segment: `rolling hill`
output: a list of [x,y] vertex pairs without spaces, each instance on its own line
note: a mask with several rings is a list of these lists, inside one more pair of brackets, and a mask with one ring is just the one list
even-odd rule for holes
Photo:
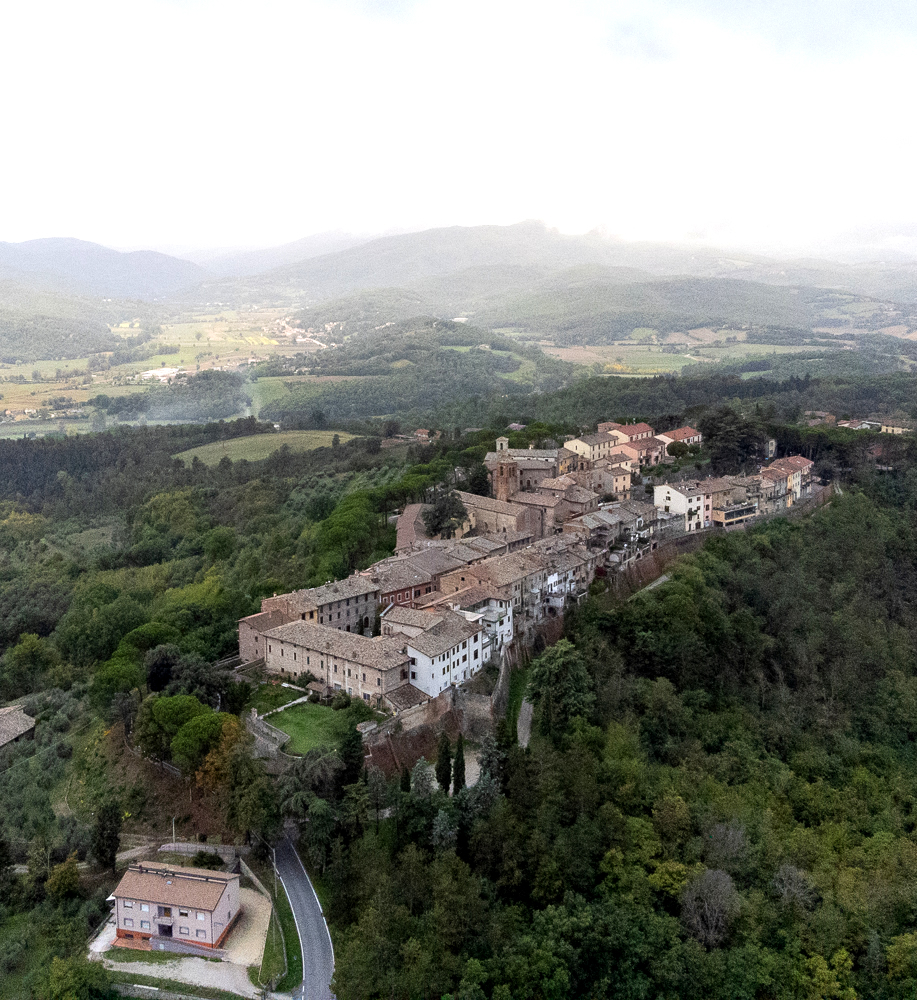
[[16,243],[0,243],[0,280],[7,279],[38,289],[67,294],[132,299],[161,299],[199,283],[208,273],[192,262],[149,250],[122,252],[89,242],[70,238],[49,238]]

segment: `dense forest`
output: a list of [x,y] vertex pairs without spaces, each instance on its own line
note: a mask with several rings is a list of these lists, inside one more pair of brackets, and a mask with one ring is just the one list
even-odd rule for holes
[[345,802],[337,805],[337,839],[311,846],[331,891],[333,927],[338,945],[338,998],[451,996],[465,998],[670,997],[675,998],[912,997],[917,984],[913,883],[917,781],[914,723],[917,571],[917,469],[854,488],[809,520],[773,523],[710,541],[700,553],[682,561],[667,584],[622,605],[599,596],[567,622],[567,638],[534,661],[528,675],[529,696],[537,706],[532,742],[523,750],[506,727],[482,751],[482,778],[474,787],[447,798],[421,766],[386,791],[391,818],[379,822],[368,807],[357,824],[349,820]]
[[[1,301],[0,306],[0,360],[5,364],[25,363],[43,360],[83,358],[103,352],[129,351],[145,343],[168,312],[163,307],[141,302],[126,302],[71,296],[38,290],[8,280],[0,282]],[[123,337],[109,329],[123,321],[140,322],[142,328]]]

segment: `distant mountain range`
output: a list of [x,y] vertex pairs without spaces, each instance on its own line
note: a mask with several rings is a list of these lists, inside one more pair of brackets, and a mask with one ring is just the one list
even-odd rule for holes
[[[781,260],[756,254],[697,246],[625,242],[595,233],[567,236],[534,221],[510,226],[451,227],[372,238],[337,232],[320,234],[274,248],[232,253],[200,253],[194,261],[153,251],[121,252],[76,239],[49,239],[0,244],[0,281],[52,293],[96,298],[141,299],[191,308],[210,303],[232,306],[247,304],[310,308],[328,321],[349,317],[369,328],[419,315],[472,317],[480,326],[521,328],[572,342],[586,343],[593,336],[611,337],[633,321],[635,325],[723,323],[797,325],[857,326],[852,312],[833,317],[832,310],[846,305],[811,291],[830,289],[903,305],[903,311],[885,310],[889,316],[908,317],[917,301],[917,262],[849,264],[826,260]],[[890,322],[876,306],[871,329]]]
[[361,236],[336,231],[312,235],[296,241],[271,248],[230,252],[212,250],[180,255],[205,268],[212,275],[219,277],[239,276],[256,274],[296,264],[312,258],[352,248],[371,241],[373,236]]
[[48,238],[18,243],[0,243],[0,280],[10,280],[45,291],[76,295],[134,299],[160,299],[200,283],[208,274],[198,264],[154,251],[121,252],[93,243],[71,238]]

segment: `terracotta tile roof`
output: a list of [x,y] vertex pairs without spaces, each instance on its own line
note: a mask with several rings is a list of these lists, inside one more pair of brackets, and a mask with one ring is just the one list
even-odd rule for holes
[[265,638],[294,644],[303,648],[379,669],[386,670],[402,665],[407,657],[401,650],[404,641],[393,642],[394,637],[368,637],[309,622],[296,621],[265,633]]
[[565,491],[564,499],[570,502],[579,504],[592,502],[598,500],[598,494],[584,488],[578,485],[576,485]]
[[552,461],[556,460],[559,449],[504,449],[506,450],[486,453],[483,464],[492,464],[510,460],[515,461],[526,459],[538,461]]
[[769,468],[791,472],[804,472],[811,468],[815,463],[799,455],[794,455],[772,461]]
[[[428,618],[441,619],[432,626],[419,635],[407,638],[406,643],[409,649],[415,649],[425,655],[433,657],[442,654],[481,631],[480,626],[469,622],[463,615],[441,608],[434,616],[427,614]],[[417,614],[426,614],[424,611]]]
[[524,505],[541,507],[553,509],[563,502],[563,498],[554,496],[549,494],[533,493],[518,493],[514,498],[514,502]]
[[429,573],[423,572],[411,564],[410,560],[400,560],[375,566],[369,576],[372,581],[378,584],[379,591],[384,594],[400,590],[411,590],[416,587],[429,583],[431,578]]
[[385,699],[395,711],[402,711],[430,700],[430,696],[413,685],[405,684],[383,695]]
[[664,432],[664,436],[670,438],[675,442],[683,441],[689,438],[699,436],[699,432],[695,429],[687,425],[685,426]]
[[24,735],[35,727],[35,719],[25,714],[21,706],[16,705],[0,709],[0,747]]
[[453,552],[452,547],[445,549],[437,547],[430,547],[410,554],[407,561],[416,569],[431,576],[438,575],[458,568],[466,564],[467,560],[459,559]]
[[511,516],[519,516],[522,512],[516,503],[510,503],[459,491],[455,491],[466,507],[475,507],[482,510],[504,514]]
[[284,615],[280,610],[276,609],[264,612],[260,612],[244,618],[239,621],[240,626],[244,624],[262,633],[268,630],[279,626],[284,623]]
[[439,619],[431,612],[394,605],[384,611],[382,622],[394,625],[406,625],[426,629],[435,624]]
[[637,434],[644,434],[648,433],[651,435],[655,434],[653,427],[643,422],[638,423],[619,425],[616,429],[631,436]]
[[188,867],[177,867],[158,863],[144,862],[130,865],[113,894],[118,898],[140,901],[163,905],[185,906],[212,912],[216,907],[228,883],[235,879],[239,879],[239,875]]
[[330,582],[318,587],[300,590],[284,595],[292,605],[302,610],[316,609],[341,600],[372,594],[378,592],[378,586],[368,578],[357,574],[338,581]]
[[577,485],[576,479],[570,474],[558,477],[545,479],[541,481],[539,489],[554,489],[563,490],[569,487]]
[[397,522],[396,529],[396,546],[398,550],[409,549],[417,540],[427,537],[421,518],[421,514],[427,505],[421,504],[410,504],[405,507]]

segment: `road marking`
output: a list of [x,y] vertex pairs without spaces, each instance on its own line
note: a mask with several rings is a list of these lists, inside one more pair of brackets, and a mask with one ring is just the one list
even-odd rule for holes
[[322,922],[325,927],[332,959],[332,971],[334,970],[335,964],[333,944],[325,916],[316,892],[300,858],[295,848],[291,842],[288,840],[286,841],[297,860],[301,868],[314,897],[317,905],[322,916]]
[[304,996],[305,986],[305,955],[301,930],[299,926],[295,908],[292,904],[289,893],[286,888],[283,878],[275,867],[275,871],[280,881],[288,900],[294,919],[300,944],[302,968],[303,968],[303,978],[299,989]]

